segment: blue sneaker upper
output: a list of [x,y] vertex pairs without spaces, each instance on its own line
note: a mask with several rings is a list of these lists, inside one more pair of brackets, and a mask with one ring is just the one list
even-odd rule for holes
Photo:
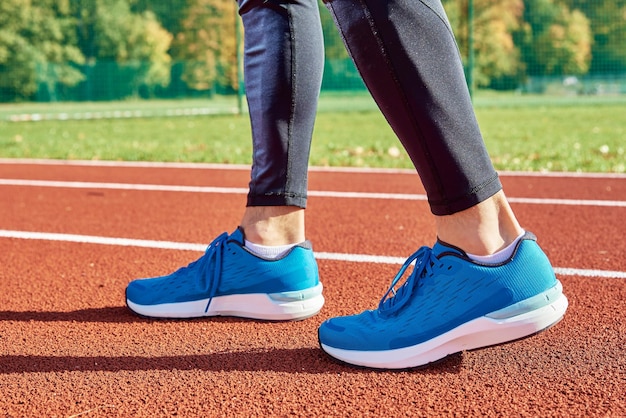
[[276,293],[302,290],[315,286],[319,283],[318,268],[311,248],[300,245],[294,247],[282,258],[275,260],[266,260],[250,253],[244,246],[244,240],[242,231],[238,229],[230,235],[224,233],[215,239],[208,247],[204,255],[197,260],[169,275],[155,278],[135,280],[129,283],[126,292],[127,298],[134,303],[141,305],[187,302],[231,294]]
[[[329,319],[319,327],[319,341],[328,346],[345,350],[378,351],[408,347],[427,341],[469,321],[527,299],[555,286],[557,282],[551,265],[532,234],[527,233],[518,244],[510,259],[498,265],[485,265],[471,261],[462,251],[439,242],[432,249],[423,247],[410,257],[400,270],[376,310],[369,310],[357,315]],[[408,273],[409,267],[415,262],[413,269],[399,289],[394,289]]]

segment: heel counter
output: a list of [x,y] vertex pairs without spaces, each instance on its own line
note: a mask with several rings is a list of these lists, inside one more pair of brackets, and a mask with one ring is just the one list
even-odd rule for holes
[[319,268],[312,249],[301,247],[295,247],[293,249],[286,259],[290,264],[295,263],[298,267],[298,276],[297,280],[304,288],[317,286],[320,282],[319,277]]
[[518,254],[522,259],[518,261],[524,264],[528,272],[526,276],[531,281],[535,283],[542,291],[554,287],[558,281],[555,274],[554,269],[547,255],[534,239],[529,239],[521,242]]

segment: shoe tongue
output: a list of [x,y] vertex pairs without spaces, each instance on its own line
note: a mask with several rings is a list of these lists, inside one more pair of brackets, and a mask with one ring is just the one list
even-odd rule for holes
[[459,248],[453,246],[437,239],[437,241],[433,247],[432,251],[435,256],[439,258],[442,254],[455,254],[460,255],[464,257],[468,257],[465,252]]
[[244,245],[244,237],[242,229],[238,227],[229,237],[228,240],[231,241],[235,241],[241,244],[242,245]]

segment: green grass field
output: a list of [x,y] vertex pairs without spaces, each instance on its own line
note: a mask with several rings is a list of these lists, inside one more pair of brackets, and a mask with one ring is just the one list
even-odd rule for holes
[[[110,103],[84,103],[0,105],[0,157],[19,158],[34,158],[237,163],[249,164],[251,157],[250,130],[247,116],[232,114],[238,107],[235,98],[219,98],[211,100],[159,101],[133,101]],[[488,94],[482,94],[475,98],[476,112],[491,156],[498,170],[531,170],[605,172],[626,173],[626,97],[565,97],[553,98]],[[411,163],[370,98],[365,95],[327,95],[322,95],[311,156],[311,165],[326,166],[412,167]],[[10,122],[18,114],[38,114],[42,121]],[[193,109],[203,109],[220,115],[192,115]],[[84,120],[86,114],[99,114],[99,119]],[[61,117],[69,120],[44,120]]]

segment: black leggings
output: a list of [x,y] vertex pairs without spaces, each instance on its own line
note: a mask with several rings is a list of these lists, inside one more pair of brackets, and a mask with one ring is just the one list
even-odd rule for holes
[[[471,103],[457,46],[442,5],[439,0],[330,0],[326,3],[344,40],[347,49],[370,92],[415,165],[426,191],[431,210],[436,215],[448,215],[471,207],[501,190],[501,184],[486,151]],[[306,206],[308,159],[324,61],[322,32],[316,0],[240,0],[239,5],[245,31],[245,76],[253,139],[253,159],[248,206]]]

